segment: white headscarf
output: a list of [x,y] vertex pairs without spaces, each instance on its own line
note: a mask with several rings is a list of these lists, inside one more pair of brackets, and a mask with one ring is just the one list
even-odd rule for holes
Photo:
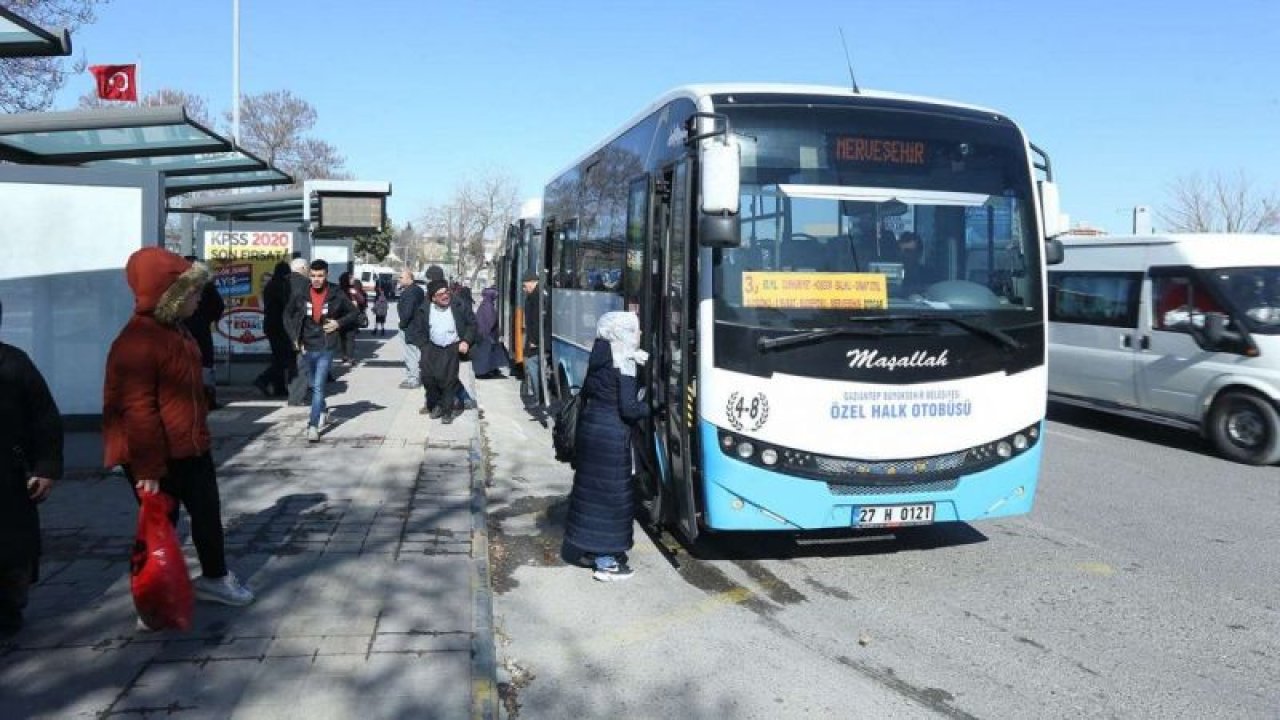
[[636,366],[644,364],[648,357],[647,353],[639,348],[640,340],[640,331],[638,318],[634,313],[618,311],[606,313],[600,317],[597,327],[597,336],[610,343],[613,367],[618,368],[623,375],[634,376],[636,372]]

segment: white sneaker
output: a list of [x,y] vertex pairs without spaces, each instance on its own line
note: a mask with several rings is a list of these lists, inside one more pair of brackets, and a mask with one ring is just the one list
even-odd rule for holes
[[603,568],[596,568],[593,573],[593,578],[598,581],[607,582],[617,582],[627,580],[634,576],[634,571],[630,566],[625,563],[617,563]]
[[254,601],[254,594],[239,581],[233,573],[228,572],[226,576],[214,579],[202,576],[195,579],[193,585],[196,597],[200,599],[232,606],[246,606]]
[[315,426],[308,426],[307,429],[306,434],[308,442],[315,443],[319,441],[320,439],[319,429]]

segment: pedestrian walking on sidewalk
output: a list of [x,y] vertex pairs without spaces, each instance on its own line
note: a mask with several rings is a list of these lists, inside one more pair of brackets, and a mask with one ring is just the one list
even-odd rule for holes
[[[475,307],[471,305],[471,292],[467,291],[466,295],[453,292],[455,287],[461,287],[454,283],[450,286],[444,278],[444,267],[437,265],[430,265],[426,270],[426,282],[438,281],[444,283],[449,289],[449,306],[454,307],[463,314],[467,316],[467,321],[474,325],[476,321],[476,314]],[[458,411],[475,409],[476,402],[460,379],[458,383],[458,393],[457,400],[453,402],[453,409]],[[435,393],[427,392],[426,397],[425,413],[435,409],[436,399]]]
[[648,357],[639,347],[641,335],[637,316],[630,312],[608,312],[598,320],[597,334],[581,389],[583,404],[577,427],[575,470],[564,536],[567,557],[579,556],[592,560],[594,579],[607,582],[627,579],[634,573],[627,563],[625,553],[633,544],[634,495],[632,481],[631,426],[649,414],[647,406],[638,399],[636,370]]
[[477,379],[486,379],[503,377],[501,370],[509,364],[509,357],[498,337],[499,330],[496,303],[498,292],[496,288],[490,287],[482,290],[482,300],[476,312],[477,338],[475,347],[470,351],[473,373]]
[[[291,338],[289,343],[293,352],[295,375],[289,386],[288,406],[303,406],[309,404],[311,393],[310,373],[303,360],[303,355]],[[295,257],[290,261],[289,296],[286,302],[286,310],[295,297],[305,297],[310,290],[309,262],[302,257]]]
[[427,397],[440,399],[429,412],[432,418],[440,418],[444,424],[451,423],[458,413],[447,399],[457,397],[460,356],[468,351],[475,338],[475,326],[472,316],[451,304],[451,296],[446,282],[436,280],[428,284],[427,293],[429,301],[420,308],[413,321],[418,325],[414,336],[427,339],[421,346],[421,378]]
[[63,433],[61,416],[43,377],[29,357],[19,348],[0,342],[0,638],[16,633],[21,627],[31,585],[39,579],[40,529],[37,505],[47,497],[54,482],[61,478],[63,467]]
[[385,291],[381,285],[375,285],[375,298],[372,304],[372,308],[374,315],[375,326],[373,334],[379,336],[385,335],[386,331],[385,327],[389,304]]
[[312,383],[311,409],[307,429],[308,442],[318,442],[320,428],[328,424],[325,394],[328,375],[344,329],[353,330],[358,322],[356,309],[344,293],[333,283],[328,282],[328,263],[318,258],[310,263],[309,278],[310,282],[307,293],[292,297],[285,314],[286,327],[295,346],[300,349]]
[[348,366],[355,363],[355,344],[354,340],[358,331],[361,317],[365,317],[365,301],[363,292],[358,285],[358,280],[354,285],[349,272],[344,272],[339,277],[337,288],[342,292],[358,315],[353,323],[338,330],[341,354],[340,361]]
[[535,407],[541,404],[541,340],[540,336],[542,308],[542,294],[538,275],[533,272],[526,272],[522,278],[522,287],[525,297],[523,307],[523,380],[521,392],[526,408]]
[[265,285],[262,295],[265,333],[271,350],[271,364],[254,380],[254,385],[265,395],[276,397],[287,395],[289,381],[296,369],[295,354],[284,324],[284,310],[290,295],[289,277],[291,273],[289,265],[282,261],[277,263],[269,281]]
[[400,293],[397,304],[398,314],[398,324],[403,352],[403,359],[406,375],[399,387],[406,389],[417,389],[420,385],[420,346],[424,340],[416,337],[413,322],[417,312],[425,301],[425,292],[421,286],[416,283],[411,270],[404,268],[399,272],[398,283]]
[[[184,320],[188,330],[195,340],[200,351],[202,371],[202,381],[208,405],[211,410],[221,407],[216,398],[216,381],[214,348],[212,336],[212,328],[221,318],[225,311],[225,303],[211,278],[201,290],[196,310]],[[198,259],[194,256],[187,256],[187,261],[194,262]]]
[[[112,344],[107,358],[103,412],[104,466],[121,466],[140,502],[142,493],[164,492],[177,499],[190,515],[191,533],[203,574],[193,584],[198,598],[235,606],[250,604],[255,596],[227,569],[219,492],[207,424],[208,404],[202,386],[200,350],[182,321],[194,313],[211,275],[208,268],[160,248],[152,247],[133,252],[126,265],[126,279],[136,298],[133,315]],[[176,526],[179,516],[176,506],[169,520]]]

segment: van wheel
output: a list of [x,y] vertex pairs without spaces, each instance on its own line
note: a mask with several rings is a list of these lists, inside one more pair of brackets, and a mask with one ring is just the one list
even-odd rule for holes
[[1220,453],[1231,460],[1252,465],[1270,465],[1280,460],[1280,414],[1268,400],[1252,393],[1232,391],[1224,393],[1215,400],[1210,413],[1208,430],[1209,438]]

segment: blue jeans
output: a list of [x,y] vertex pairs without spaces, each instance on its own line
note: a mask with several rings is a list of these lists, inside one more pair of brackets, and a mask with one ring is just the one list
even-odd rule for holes
[[312,379],[312,394],[310,415],[308,424],[312,427],[319,427],[321,416],[326,409],[325,400],[325,389],[334,353],[330,350],[324,351],[307,351],[303,353],[303,358]]
[[540,359],[536,350],[527,355],[524,360],[524,371],[525,375],[523,391],[526,404],[541,404],[540,389]]
[[415,345],[407,341],[407,338],[404,331],[400,331],[399,335],[403,352],[403,357],[406,374],[405,382],[418,383],[420,375],[420,349]]

